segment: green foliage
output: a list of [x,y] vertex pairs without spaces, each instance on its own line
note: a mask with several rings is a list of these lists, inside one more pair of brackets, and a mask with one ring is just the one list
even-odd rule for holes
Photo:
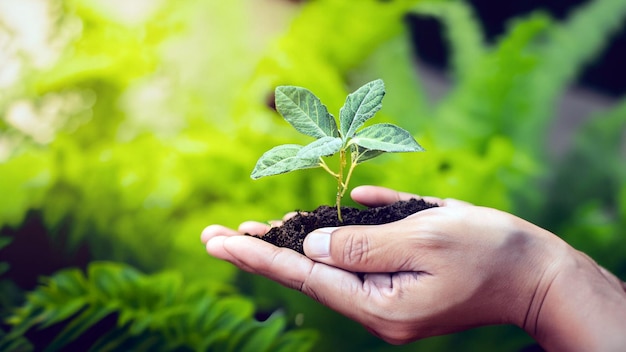
[[390,1],[368,0],[360,1],[358,7],[349,1],[323,0],[308,2],[299,9],[298,15],[291,20],[288,28],[273,42],[269,45],[265,54],[254,67],[255,69],[245,87],[238,96],[235,118],[243,120],[247,124],[252,123],[255,128],[268,134],[276,132],[276,126],[270,123],[270,119],[262,118],[261,112],[269,94],[277,86],[286,84],[306,87],[317,94],[323,100],[332,112],[338,110],[344,102],[343,98],[347,93],[345,75],[358,66],[379,46],[403,32],[402,19],[419,0],[408,0]]
[[[607,268],[619,274],[626,275],[626,261],[621,257],[610,253],[623,253],[626,249],[626,210],[623,196],[626,189],[626,135],[626,101],[623,101],[611,110],[595,116],[584,125],[577,134],[572,147],[564,158],[559,163],[552,177],[546,182],[545,191],[548,195],[545,210],[536,216],[538,222],[560,234],[568,242],[577,248],[581,248]],[[572,203],[577,206],[572,210]]]
[[[336,205],[339,220],[342,221],[341,210],[341,200],[346,191],[354,169],[360,163],[387,152],[405,152],[422,151],[423,149],[408,132],[392,124],[377,124],[358,130],[380,110],[385,92],[383,80],[375,80],[364,85],[348,96],[344,105],[340,110],[339,129],[335,118],[312,92],[302,87],[282,86],[276,88],[276,109],[297,131],[317,139],[305,146],[290,144],[275,147],[263,154],[255,166],[251,176],[253,179],[314,167],[321,167],[338,181]],[[329,157],[339,152],[339,169],[336,173],[329,168],[323,157]],[[344,177],[344,170],[348,162],[348,154],[350,163],[347,173]]]
[[[127,266],[114,263],[96,262],[89,266],[86,275],[76,269],[65,270],[43,280],[39,287],[28,294],[26,303],[7,321],[12,325],[12,330],[4,336],[0,346],[4,350],[17,344],[24,332],[62,326],[60,333],[45,347],[44,351],[57,351],[67,348],[82,335],[91,330],[95,339],[82,348],[88,347],[90,351],[100,351],[148,349],[158,351],[187,350],[238,351],[308,351],[316,337],[311,331],[285,331],[286,323],[282,313],[275,313],[262,323],[254,320],[254,306],[250,301],[242,297],[227,295],[232,289],[218,283],[210,290],[205,287],[185,283],[179,274],[168,272],[147,276]],[[108,324],[104,323],[106,319],[113,320]]]
[[415,7],[415,13],[439,17],[447,30],[455,80],[452,90],[438,106],[437,117],[442,122],[436,124],[438,141],[456,145],[483,146],[489,135],[504,134],[511,137],[520,152],[531,153],[534,158],[542,156],[543,143],[526,143],[534,138],[544,142],[556,101],[565,89],[588,62],[601,51],[611,33],[615,32],[623,22],[626,4],[618,0],[598,0],[581,7],[564,22],[556,22],[541,12],[534,13],[525,18],[517,18],[510,22],[510,30],[491,47],[483,47],[484,39],[468,6],[462,2],[440,2],[422,3]]
[[384,94],[384,85],[380,79],[364,85],[348,97],[344,106],[340,111],[341,131],[337,127],[336,120],[316,96],[305,88],[288,86],[276,88],[276,108],[287,121],[300,132],[318,139],[305,146],[295,145],[285,145],[276,147],[265,153],[258,161],[252,173],[252,179],[284,173],[300,169],[326,165],[322,157],[331,156],[340,151],[350,151],[353,157],[352,162],[356,164],[381,154],[375,152],[402,152],[423,150],[407,131],[390,124],[379,124],[368,127],[359,132],[356,131],[381,108]]
[[[394,112],[390,119],[409,126],[430,153],[415,168],[409,156],[404,160],[389,158],[383,163],[373,163],[365,173],[355,176],[355,182],[380,184],[424,194],[455,197],[515,212],[541,224],[561,235],[582,250],[588,248],[599,257],[609,259],[606,264],[622,277],[624,259],[610,245],[624,238],[618,228],[623,222],[623,212],[613,207],[581,206],[578,193],[562,188],[548,192],[547,184],[565,184],[557,176],[562,166],[548,157],[549,141],[547,134],[554,119],[556,102],[587,62],[599,53],[626,14],[625,3],[612,0],[592,1],[574,12],[567,20],[559,22],[542,13],[535,13],[512,21],[508,31],[492,44],[487,43],[470,7],[462,2],[421,2],[413,8],[415,14],[433,16],[441,20],[446,31],[451,54],[453,85],[442,99],[429,106],[423,90],[411,67],[412,62],[397,54],[408,55],[407,37],[400,36],[381,45],[363,65],[350,73],[351,83],[358,83],[365,77],[377,76],[399,85],[388,85],[390,90],[413,92],[400,102],[387,103],[380,114]],[[607,165],[609,161],[596,155],[612,155],[610,165],[624,165],[624,154],[618,150],[616,139],[599,134],[590,140],[607,140],[606,144],[589,144],[589,158],[596,156],[596,165]],[[542,219],[552,213],[548,200],[559,201],[558,211],[570,214],[566,219]],[[614,180],[610,184],[623,184],[623,174],[607,166],[597,169]],[[588,215],[582,218],[587,225],[577,230],[570,226],[577,223],[572,219],[579,210]],[[609,193],[613,204],[623,198],[624,191],[618,187]],[[580,185],[590,193],[594,193],[593,181],[589,179]],[[573,180],[580,179],[580,172],[568,171],[562,176]],[[592,251],[591,243],[597,240],[605,243]],[[482,339],[493,339],[499,334],[486,332]],[[575,38],[595,38],[588,44]],[[609,233],[615,236],[613,241],[602,240]],[[296,310],[300,302],[291,304]],[[331,334],[335,326],[325,332]],[[271,77],[272,71],[263,71]],[[455,348],[467,344],[466,340]],[[471,334],[463,336],[471,340]]]
[[5,226],[7,225],[16,226],[22,223],[27,212],[31,208],[39,205],[44,201],[45,193],[49,188],[52,181],[51,164],[52,161],[49,156],[44,153],[36,151],[30,151],[15,159],[10,162],[0,164],[0,191],[6,199],[11,199],[11,202],[0,202],[0,226]]
[[[125,264],[90,264],[87,277],[74,269],[50,276],[26,298],[31,288],[17,287],[15,279],[30,272],[7,260],[17,240],[0,249],[3,319],[11,308],[23,306],[11,331],[0,332],[6,344],[8,333],[13,349],[27,349],[41,326],[28,317],[44,317],[49,324],[42,330],[71,347],[102,327],[112,340],[165,346],[200,346],[202,327],[190,325],[203,319],[206,305],[214,305],[244,323],[220,331],[235,336],[254,336],[246,346],[268,346],[279,338],[292,347],[301,338],[309,342],[309,332],[280,334],[287,322],[302,320],[302,327],[321,331],[315,350],[482,350],[486,349],[519,350],[530,338],[514,329],[487,328],[392,348],[351,322],[305,297],[257,277],[244,276],[231,265],[206,256],[197,234],[211,222],[236,227],[241,221],[274,219],[295,208],[305,210],[333,201],[334,185],[320,181],[326,171],[317,169],[249,182],[249,169],[262,151],[297,139],[297,133],[276,114],[268,101],[277,86],[303,86],[315,92],[331,111],[338,111],[342,123],[342,98],[376,76],[384,80],[387,96],[378,116],[392,124],[404,126],[430,153],[373,159],[351,179],[354,184],[377,184],[419,194],[452,197],[513,212],[552,230],[623,278],[626,273],[623,251],[626,208],[623,101],[580,130],[572,151],[562,160],[550,160],[547,133],[554,120],[555,103],[587,62],[591,62],[626,18],[626,3],[620,0],[590,0],[561,22],[537,12],[513,20],[500,38],[488,44],[470,5],[461,1],[377,1],[318,0],[298,3],[250,0],[223,2],[208,0],[147,2],[145,11],[134,12],[121,3],[113,7],[101,0],[50,1],[50,48],[62,48],[47,65],[34,64],[48,50],[22,51],[15,55],[22,69],[13,84],[3,82],[0,106],[0,236],[32,232],[32,222],[42,222],[48,243],[33,243],[33,253],[43,248],[59,257],[71,257],[77,248],[86,248],[89,261],[112,261]],[[406,16],[434,16],[444,27],[451,57],[451,89],[435,102],[427,95],[402,18]],[[324,134],[306,149],[321,156],[339,145],[339,132],[364,137],[374,130],[336,126],[337,135],[330,124],[323,127]],[[284,311],[265,323],[253,322],[251,299],[262,312]],[[15,48],[21,40],[6,31],[2,23],[0,35],[13,41],[3,48]],[[115,308],[106,304],[109,285],[119,294]],[[96,278],[110,275],[121,283],[101,285]],[[140,312],[137,307],[150,307],[152,315]],[[82,323],[97,322],[82,333]],[[64,290],[64,281],[77,290]],[[131,295],[123,287],[139,290]]]

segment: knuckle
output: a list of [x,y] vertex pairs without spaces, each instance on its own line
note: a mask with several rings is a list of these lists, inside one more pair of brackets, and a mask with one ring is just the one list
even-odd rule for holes
[[370,242],[367,236],[362,235],[358,233],[351,233],[348,238],[343,249],[343,257],[345,264],[349,265],[366,264],[368,259],[368,254],[370,250]]

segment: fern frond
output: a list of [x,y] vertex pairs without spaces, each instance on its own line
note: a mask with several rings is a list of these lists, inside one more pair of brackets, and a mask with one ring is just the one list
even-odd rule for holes
[[[623,24],[626,17],[626,2],[619,0],[597,0],[582,6],[567,19],[561,22],[554,20],[544,13],[536,12],[524,18],[519,18],[512,22],[508,32],[492,47],[485,47],[481,55],[468,55],[468,59],[454,59],[454,70],[465,73],[458,75],[459,80],[447,97],[439,105],[437,112],[436,140],[451,143],[453,147],[475,148],[484,151],[489,136],[500,135],[509,136],[521,152],[541,156],[546,130],[554,112],[556,99],[590,60],[600,53],[613,33]],[[464,41],[475,42],[471,29],[467,29],[468,35],[463,33],[463,22],[472,22],[468,19],[456,22],[448,20],[452,15],[445,13],[456,6],[462,8],[461,3],[433,3],[432,9],[422,10],[416,6],[417,11],[437,14],[449,30],[457,32],[460,39],[448,36],[453,57],[469,51]],[[527,143],[532,140],[540,140],[542,143]]]
[[[57,351],[69,348],[80,336],[83,340],[87,330],[97,338],[86,346],[92,351],[107,351],[115,349],[134,350],[148,347],[154,351],[169,351],[177,349],[224,351],[253,351],[297,350],[303,346],[312,347],[316,336],[313,332],[299,331],[296,335],[285,331],[286,321],[282,314],[275,314],[265,322],[254,320],[254,306],[250,300],[233,294],[229,287],[211,290],[199,285],[186,285],[177,273],[164,273],[145,275],[126,265],[107,262],[95,262],[88,267],[86,276],[77,269],[64,270],[51,277],[43,279],[41,285],[28,295],[26,303],[8,320],[13,329],[3,338],[2,345],[16,343],[28,332],[54,326],[62,326],[62,330],[46,347],[46,351]],[[102,329],[104,319],[115,320],[115,325],[109,329]],[[91,329],[98,324],[100,331]]]
[[458,80],[464,79],[467,75],[471,73],[476,64],[485,53],[485,36],[478,19],[469,5],[461,1],[424,1],[417,4],[413,9],[412,13],[424,16],[433,16],[440,20],[443,24],[448,45],[454,49],[450,53],[450,58],[452,73]]

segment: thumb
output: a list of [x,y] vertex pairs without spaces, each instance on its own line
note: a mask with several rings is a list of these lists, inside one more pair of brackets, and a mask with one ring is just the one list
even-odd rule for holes
[[363,226],[347,226],[317,229],[309,234],[304,240],[303,247],[305,255],[314,260],[353,272],[387,272],[412,271],[410,246],[406,243],[406,239],[401,232],[395,231],[398,227],[391,224]]

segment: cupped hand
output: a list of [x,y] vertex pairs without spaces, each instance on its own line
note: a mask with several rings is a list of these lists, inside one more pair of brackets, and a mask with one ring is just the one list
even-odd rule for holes
[[[319,229],[310,234],[304,241],[305,256],[286,248],[280,248],[254,237],[241,235],[242,233],[263,234],[269,230],[269,225],[253,222],[244,222],[237,231],[214,224],[202,232],[202,240],[211,255],[228,261],[247,271],[265,276],[286,286],[300,291],[363,325],[372,333],[391,343],[405,343],[429,336],[445,334],[483,325],[509,323],[526,328],[537,320],[539,302],[546,293],[552,278],[556,275],[555,265],[562,256],[564,246],[553,235],[542,229],[507,213],[466,203],[458,200],[423,197],[427,201],[440,206],[419,212],[402,220],[384,225],[353,226]],[[355,201],[367,206],[378,206],[418,197],[380,187],[365,186],[354,189],[351,195]]]

